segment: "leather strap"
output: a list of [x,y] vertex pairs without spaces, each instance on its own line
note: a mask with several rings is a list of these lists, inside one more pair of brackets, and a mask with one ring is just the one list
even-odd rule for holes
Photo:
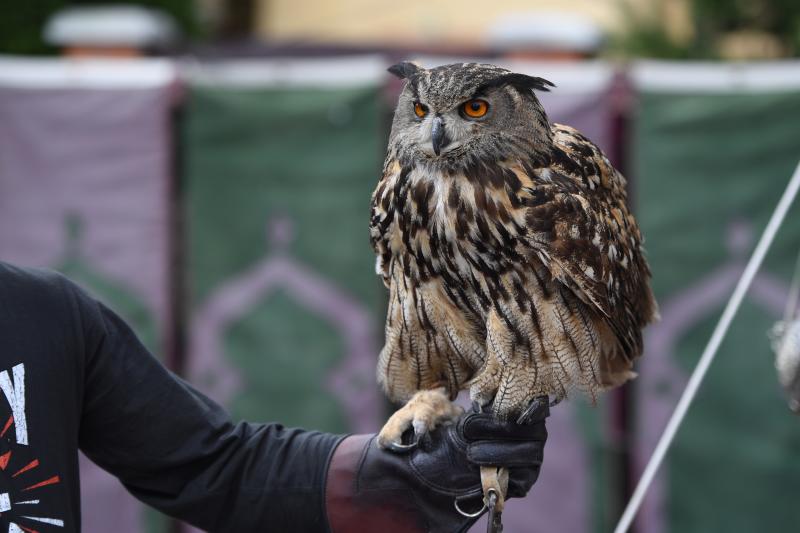
[[495,508],[497,512],[502,512],[504,508],[505,499],[508,487],[509,474],[507,469],[493,466],[482,466],[480,469],[481,480],[484,496],[484,504],[489,506],[488,496],[490,490],[494,490],[497,497]]

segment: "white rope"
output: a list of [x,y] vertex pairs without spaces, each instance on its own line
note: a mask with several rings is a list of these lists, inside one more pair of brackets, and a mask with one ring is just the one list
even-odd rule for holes
[[613,533],[626,533],[629,528],[656,473],[661,464],[688,409],[717,351],[779,228],[800,187],[800,163],[799,163],[770,220],[742,274],[706,347],[702,354],[674,411],[642,475],[630,500]]

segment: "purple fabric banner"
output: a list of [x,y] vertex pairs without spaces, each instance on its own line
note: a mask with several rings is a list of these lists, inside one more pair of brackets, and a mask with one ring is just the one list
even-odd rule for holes
[[[168,255],[171,136],[169,128],[170,88],[165,82],[143,88],[139,70],[152,71],[146,62],[131,62],[131,84],[124,81],[125,68],[118,65],[105,70],[96,65],[48,60],[3,60],[0,76],[0,259],[22,265],[59,269],[121,314],[136,330],[150,350],[161,355],[169,321]],[[83,531],[87,533],[165,531],[157,523],[118,481],[81,457]]]

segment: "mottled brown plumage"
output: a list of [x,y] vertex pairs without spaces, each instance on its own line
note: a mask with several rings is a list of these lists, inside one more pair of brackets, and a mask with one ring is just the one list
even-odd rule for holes
[[[385,346],[380,355],[378,378],[391,400],[405,403],[418,391],[444,387],[451,398],[468,386],[472,400],[491,405],[495,414],[503,419],[518,415],[535,396],[562,397],[575,387],[593,396],[632,377],[632,363],[642,352],[642,327],[657,316],[656,305],[648,284],[650,272],[642,251],[642,235],[626,204],[625,180],[596,146],[572,127],[550,124],[532,89],[547,89],[548,81],[515,74],[490,65],[453,65],[426,70],[406,62],[393,71],[409,80],[398,105],[383,174],[372,198],[370,236],[378,257],[377,270],[390,290]],[[494,114],[474,121],[464,114],[463,102],[481,97]],[[444,149],[438,155],[430,149],[433,127],[446,129]],[[410,114],[418,102],[429,111],[424,117]]]

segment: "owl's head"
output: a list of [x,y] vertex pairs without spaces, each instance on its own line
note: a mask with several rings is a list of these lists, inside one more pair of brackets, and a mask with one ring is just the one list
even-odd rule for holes
[[534,90],[546,90],[554,85],[545,79],[515,73],[489,64],[463,63],[447,65],[426,69],[414,63],[403,62],[389,68],[389,72],[407,81],[396,108],[390,138],[390,148],[399,158],[411,161],[423,160],[430,164],[451,166],[470,161],[501,158],[548,148],[552,138],[547,117],[543,108],[534,94]]

